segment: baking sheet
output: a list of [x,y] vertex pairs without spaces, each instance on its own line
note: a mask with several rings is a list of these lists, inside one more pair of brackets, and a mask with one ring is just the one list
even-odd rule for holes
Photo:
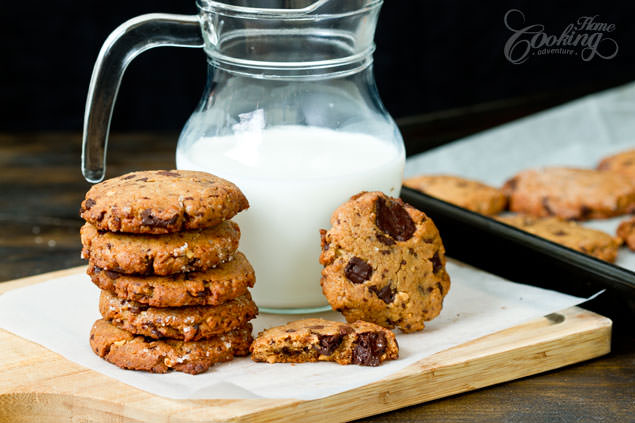
[[[453,282],[440,316],[428,323],[422,332],[411,334],[396,333],[400,348],[399,360],[389,361],[378,367],[344,366],[332,363],[276,364],[255,363],[248,358],[239,358],[229,363],[217,364],[206,373],[194,376],[176,372],[161,375],[123,370],[102,360],[92,352],[88,340],[90,329],[94,321],[99,318],[98,307],[99,290],[91,282],[87,275],[77,274],[10,291],[0,296],[0,327],[22,337],[40,344],[76,363],[153,394],[176,399],[249,398],[294,398],[308,400],[320,398],[359,387],[384,378],[429,355],[466,342],[581,303],[584,299],[526,285],[516,284],[461,263],[450,260],[446,266]],[[334,320],[342,320],[335,311],[308,316],[260,315],[254,322],[254,332],[304,317],[321,317]]]
[[[501,186],[509,178],[521,170],[546,166],[566,166],[588,168],[595,168],[602,158],[620,151],[635,148],[635,82],[630,84],[586,97],[566,104],[451,143],[409,158],[406,163],[405,178],[422,174],[448,173],[478,180],[494,186]],[[618,225],[626,216],[611,219],[595,220],[581,224],[604,231],[614,236]],[[615,264],[631,271],[635,270],[635,254],[623,246],[619,252]]]

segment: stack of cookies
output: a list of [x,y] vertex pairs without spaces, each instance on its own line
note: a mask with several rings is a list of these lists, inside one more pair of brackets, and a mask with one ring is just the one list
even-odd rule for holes
[[254,271],[245,256],[237,251],[240,235],[239,226],[228,219],[250,206],[243,193],[232,183],[207,173],[181,170],[134,172],[96,184],[87,193],[80,210],[82,216],[87,222],[81,229],[82,257],[89,260],[88,273],[94,283],[102,289],[99,306],[103,318],[94,323],[90,336],[90,344],[97,355],[122,368],[164,373],[171,369],[192,374],[204,372],[213,364],[248,354],[252,336],[252,325],[248,322],[257,315],[257,308],[248,291],[255,281]]

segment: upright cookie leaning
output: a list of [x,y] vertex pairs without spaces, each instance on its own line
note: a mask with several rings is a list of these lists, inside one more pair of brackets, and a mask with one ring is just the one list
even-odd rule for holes
[[362,320],[375,323],[388,328],[398,327],[406,333],[424,329],[424,321],[431,320],[441,312],[443,299],[450,287],[450,279],[445,269],[445,251],[436,226],[425,214],[399,199],[390,198],[380,192],[361,192],[336,209],[331,218],[332,227],[329,231],[322,230],[322,251],[319,262],[324,265],[321,281],[323,292],[332,308],[342,313],[348,322]]
[[237,186],[226,180],[204,172],[177,170],[159,170],[153,171],[134,172],[104,181],[91,187],[82,203],[80,211],[80,216],[100,230],[115,232],[162,234],[186,230],[207,228],[216,225],[249,207],[248,201]]

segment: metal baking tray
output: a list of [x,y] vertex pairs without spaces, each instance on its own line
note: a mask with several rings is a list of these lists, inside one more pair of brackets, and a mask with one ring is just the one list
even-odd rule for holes
[[437,226],[441,234],[448,255],[452,257],[511,280],[538,286],[580,296],[589,296],[605,288],[626,300],[632,309],[635,302],[635,272],[595,258],[531,234],[488,217],[451,204],[404,186],[401,192],[401,198],[427,214]]

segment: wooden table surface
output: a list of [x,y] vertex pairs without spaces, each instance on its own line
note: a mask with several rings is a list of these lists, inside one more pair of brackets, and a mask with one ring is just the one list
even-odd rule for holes
[[[635,422],[635,339],[632,328],[633,319],[631,314],[612,302],[611,296],[601,297],[584,306],[614,319],[613,351],[607,356],[551,372],[453,397],[392,412],[362,420],[370,422],[580,422]],[[80,170],[81,137],[79,133],[26,133],[22,134],[0,134],[0,270],[0,281],[81,265],[79,231],[82,223],[78,215],[79,204],[89,186],[83,179]],[[108,176],[115,176],[132,170],[173,168],[177,134],[133,134],[111,135],[108,163]],[[408,143],[418,134],[427,132],[419,127],[410,129],[406,121],[402,129]],[[428,123],[439,126],[438,118]]]

